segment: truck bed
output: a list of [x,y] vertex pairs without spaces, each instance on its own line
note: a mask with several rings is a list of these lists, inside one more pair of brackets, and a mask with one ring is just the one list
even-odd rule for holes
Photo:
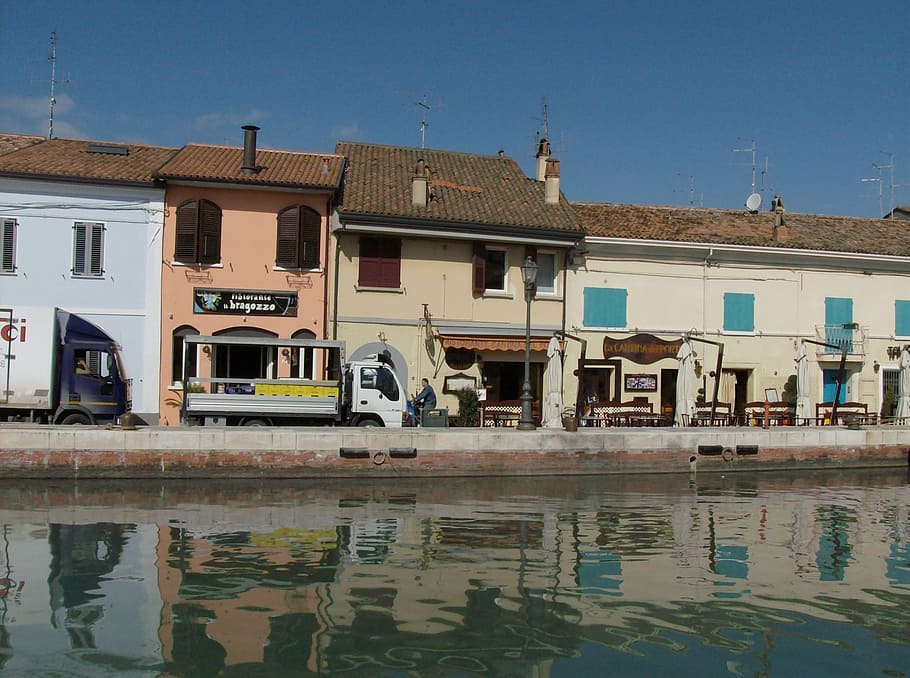
[[186,414],[195,416],[218,415],[269,416],[334,417],[338,414],[339,403],[336,396],[281,396],[246,394],[234,394],[187,393],[186,398]]

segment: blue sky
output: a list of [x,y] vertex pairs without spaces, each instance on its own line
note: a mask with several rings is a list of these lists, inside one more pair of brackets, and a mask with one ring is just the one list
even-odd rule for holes
[[551,143],[562,164],[562,190],[571,200],[741,208],[752,189],[752,139],[755,143],[755,191],[781,195],[788,211],[878,217],[880,185],[884,212],[894,192],[894,204],[910,204],[910,55],[903,32],[910,23],[910,1],[894,0],[871,2],[605,1],[585,3],[533,2],[313,2],[282,0],[258,2],[87,0],[0,0],[0,131],[47,134],[51,31],[57,31],[56,136],[180,146],[189,142],[242,144],[241,124],[260,125],[259,147],[327,152],[341,139],[419,147],[421,118],[427,115],[426,146],[492,155],[502,148],[532,175],[536,135],[542,131],[543,99],[547,102]]

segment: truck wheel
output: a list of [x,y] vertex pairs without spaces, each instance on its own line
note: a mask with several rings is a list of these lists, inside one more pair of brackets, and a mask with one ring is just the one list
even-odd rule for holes
[[73,413],[68,415],[60,422],[64,425],[88,425],[91,423],[89,418],[85,415],[80,413]]
[[262,419],[249,419],[244,421],[242,425],[248,427],[262,427],[270,425],[268,422]]
[[376,427],[381,425],[377,421],[373,419],[367,418],[359,421],[358,426],[361,427]]

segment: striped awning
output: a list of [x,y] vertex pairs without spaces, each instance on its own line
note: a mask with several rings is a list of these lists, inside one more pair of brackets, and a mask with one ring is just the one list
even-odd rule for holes
[[[524,352],[525,348],[525,338],[512,336],[456,335],[447,335],[439,334],[438,337],[444,349],[453,348],[461,348],[479,351]],[[539,351],[546,352],[549,344],[549,337],[531,337],[530,344],[531,351]]]

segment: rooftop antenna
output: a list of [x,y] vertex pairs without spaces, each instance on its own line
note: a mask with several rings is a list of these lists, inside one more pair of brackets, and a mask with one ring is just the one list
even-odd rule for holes
[[[689,201],[688,203],[690,207],[696,207],[696,201],[695,196],[696,192],[695,183],[695,179],[694,175],[688,175],[688,187]],[[703,206],[703,193],[701,198],[698,202],[698,206]],[[684,175],[678,172],[677,176],[681,177]]]
[[420,123],[420,136],[421,140],[420,144],[420,148],[425,148],[425,133],[428,126],[427,113],[431,108],[427,102],[427,95],[424,93],[422,100],[414,102],[416,106],[422,109],[422,115]]
[[882,187],[882,179],[880,175],[879,177],[875,178],[865,178],[861,179],[861,182],[866,183],[878,183],[879,212],[877,213],[881,216],[883,213],[883,207],[882,200],[883,202]]
[[764,166],[761,172],[761,183],[759,191],[760,194],[764,195],[766,191],[769,192],[774,192],[774,187],[770,183],[766,188],[765,183],[765,179],[768,173],[768,169],[769,165],[768,156],[765,156],[764,161]]
[[750,148],[734,148],[732,152],[751,152],[751,192],[746,201],[745,205],[750,213],[757,213],[760,207],[762,199],[762,195],[756,192],[756,142],[754,138],[748,139],[742,137],[738,137],[738,141],[750,141]]
[[742,137],[738,137],[738,141],[747,141],[751,142],[750,148],[734,148],[732,152],[751,152],[751,185],[752,193],[755,193],[756,183],[756,143],[755,139],[747,139]]
[[[48,60],[51,64],[50,93],[50,104],[48,135],[48,139],[54,138],[54,133],[53,129],[54,123],[54,109],[56,104],[55,91],[55,87],[57,83],[56,76],[56,46],[57,40],[56,31],[51,32],[51,51]],[[69,82],[69,79],[63,81],[64,84]]]
[[[884,151],[880,151],[880,153],[889,156],[889,163],[886,165],[882,165],[873,163],[873,167],[879,171],[880,177],[883,170],[889,170],[889,209],[888,213],[890,216],[893,212],[894,206],[894,190],[895,186],[894,181],[894,153]],[[881,192],[881,181],[880,184],[880,214],[882,217]]]

